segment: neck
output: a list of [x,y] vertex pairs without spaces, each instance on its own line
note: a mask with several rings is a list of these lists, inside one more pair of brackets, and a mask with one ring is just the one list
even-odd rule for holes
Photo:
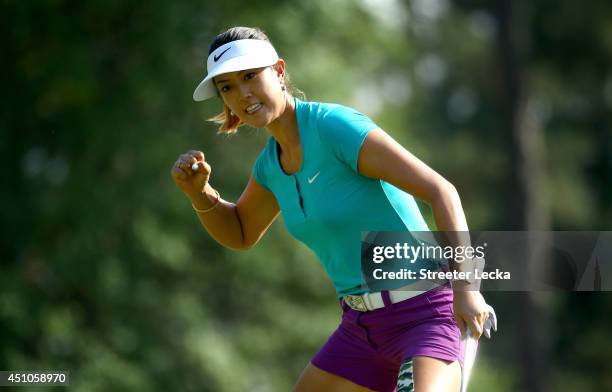
[[301,147],[301,143],[298,130],[295,109],[295,103],[293,98],[286,93],[285,107],[281,115],[275,120],[267,126],[267,129],[281,147],[282,153],[289,157],[290,157]]

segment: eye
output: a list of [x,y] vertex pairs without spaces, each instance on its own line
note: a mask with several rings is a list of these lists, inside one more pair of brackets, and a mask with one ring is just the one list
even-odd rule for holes
[[225,85],[220,88],[220,92],[224,92],[224,93],[228,91],[229,91],[230,87],[227,85]]
[[250,72],[246,74],[245,75],[244,80],[248,80],[254,78],[256,74],[255,72]]

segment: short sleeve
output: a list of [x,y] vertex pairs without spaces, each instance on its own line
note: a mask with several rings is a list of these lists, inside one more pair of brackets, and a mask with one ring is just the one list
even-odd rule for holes
[[344,106],[338,105],[319,118],[317,126],[320,138],[323,144],[327,145],[338,159],[356,171],[358,170],[358,159],[360,150],[363,143],[368,132],[377,128],[377,125],[367,116],[353,109]]
[[259,155],[255,162],[253,166],[253,176],[256,182],[263,187],[269,191],[271,191],[267,183],[264,167],[265,153],[265,148]]

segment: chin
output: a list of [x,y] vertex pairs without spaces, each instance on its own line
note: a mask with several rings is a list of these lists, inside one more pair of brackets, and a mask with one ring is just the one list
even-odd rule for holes
[[267,127],[270,123],[270,119],[266,117],[260,118],[254,118],[246,119],[249,121],[244,121],[245,124],[251,127],[256,128],[263,128]]
[[243,121],[243,124],[248,126],[252,128],[262,128],[266,127],[268,123],[263,121]]

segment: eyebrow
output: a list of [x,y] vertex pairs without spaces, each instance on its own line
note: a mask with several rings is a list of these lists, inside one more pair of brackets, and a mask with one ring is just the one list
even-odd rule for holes
[[[218,80],[216,81],[217,85],[219,83],[227,82],[230,80],[224,79],[222,80]],[[241,70],[243,71],[239,71],[238,74],[239,75],[240,75],[244,72],[248,70]]]

